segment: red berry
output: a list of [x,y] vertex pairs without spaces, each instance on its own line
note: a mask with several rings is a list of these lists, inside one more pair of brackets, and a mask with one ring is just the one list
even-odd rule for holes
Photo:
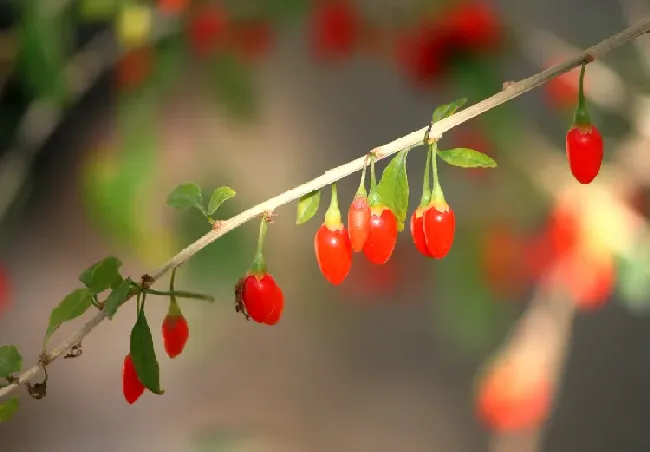
[[351,204],[348,214],[348,220],[349,236],[352,249],[355,252],[361,252],[368,238],[370,230],[370,221],[371,213],[367,198],[366,196],[360,195],[356,195]]
[[248,61],[257,61],[267,56],[272,47],[274,36],[273,31],[268,22],[257,20],[240,25],[233,33],[234,44],[239,56]]
[[478,1],[463,2],[458,6],[447,11],[440,20],[441,24],[438,28],[444,29],[448,37],[448,41],[452,43],[456,47],[473,52],[481,52],[495,48],[500,43],[502,34],[501,25],[494,11],[488,3],[483,1],[477,0]]
[[276,285],[276,290],[275,301],[272,313],[269,316],[264,323],[268,325],[274,325],[278,323],[282,315],[284,307],[284,296],[280,288]]
[[201,10],[189,21],[189,37],[192,49],[197,55],[203,57],[224,46],[228,37],[229,21],[226,12],[216,5],[212,5]]
[[186,344],[189,337],[189,329],[187,321],[183,315],[168,315],[163,319],[162,330],[163,340],[165,349],[168,355],[172,359],[181,354]]
[[186,9],[188,5],[190,0],[158,0],[158,5],[160,9],[163,13],[170,14],[178,14],[182,12]]
[[426,211],[419,208],[412,214],[410,221],[410,229],[413,240],[416,247],[418,251],[422,254],[427,257],[433,257],[427,246],[424,231],[424,214]]
[[279,312],[278,316],[281,314],[284,303],[282,292],[270,274],[267,273],[258,278],[254,275],[248,275],[245,279],[243,285],[241,298],[247,314],[255,321],[259,323],[266,323],[269,319],[273,319],[274,310],[279,307]]
[[138,400],[145,390],[145,386],[140,382],[130,354],[127,354],[124,360],[123,367],[123,394],[127,402],[131,404]]
[[453,211],[448,205],[444,204],[437,205],[433,204],[424,214],[424,233],[426,240],[427,246],[432,256],[437,259],[442,259],[448,254],[453,244],[455,231],[455,216]]
[[574,256],[569,260],[568,267],[562,275],[565,284],[569,292],[579,309],[584,310],[595,310],[603,307],[611,295],[615,284],[615,273],[614,264],[611,258],[607,257],[601,257],[597,259],[588,259],[587,257],[576,252]]
[[317,2],[316,6],[312,13],[311,34],[311,42],[313,53],[317,58],[326,59],[335,59],[349,56],[354,49],[360,37],[360,29],[361,23],[360,16],[353,3],[348,0],[325,0]]
[[153,54],[150,47],[141,47],[129,51],[122,59],[118,61],[116,69],[116,80],[118,88],[125,89],[134,89],[140,86],[151,72],[153,64]]
[[[553,107],[564,109],[573,108],[579,92],[579,78],[580,70],[576,68],[553,79],[543,85],[546,96],[546,98]],[[547,67],[563,62],[566,58],[560,58],[550,61]]]
[[318,263],[320,270],[326,279],[333,285],[337,285],[343,282],[349,273],[352,265],[352,250],[350,240],[347,229],[341,224],[337,229],[330,229],[324,222],[318,230],[314,239],[314,247]]
[[363,248],[363,252],[372,263],[380,265],[385,263],[390,259],[396,243],[398,230],[396,217],[390,209],[383,207],[375,207],[371,209],[370,230],[367,240]]
[[0,265],[0,315],[8,304],[11,292],[10,287],[9,278],[7,273],[5,269]]
[[546,231],[551,247],[551,249],[555,257],[559,257],[572,250],[578,245],[580,237],[580,224],[576,215],[570,205],[562,203],[558,203],[550,214],[546,227]]
[[593,125],[585,126],[578,126],[574,125],[567,133],[566,138],[566,153],[570,168],[573,175],[580,184],[590,184],[598,174],[603,160],[603,140],[601,135],[597,128]]
[[397,37],[396,48],[398,62],[412,83],[418,86],[426,86],[436,81],[441,74],[444,68],[444,62],[446,58],[446,43],[438,28],[429,24],[423,24],[414,32],[409,32]]
[[506,362],[495,367],[489,371],[479,383],[476,402],[477,413],[481,420],[491,429],[500,433],[524,430],[538,427],[549,415],[551,405],[552,387],[550,381],[536,369],[522,367],[510,362]]

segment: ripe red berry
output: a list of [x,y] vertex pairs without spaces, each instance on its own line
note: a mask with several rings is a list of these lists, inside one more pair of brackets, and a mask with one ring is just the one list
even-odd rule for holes
[[[575,100],[578,95],[579,89],[579,75],[580,71],[576,68],[557,77],[544,84],[543,88],[546,95],[546,100],[554,107],[561,109],[565,109],[572,108],[575,104]],[[554,58],[545,66],[551,67],[566,60],[566,58]]]
[[603,140],[601,135],[597,128],[593,125],[583,126],[574,125],[567,133],[566,138],[566,153],[569,163],[571,171],[576,180],[582,184],[588,184],[592,182],[598,174],[603,160]]
[[189,337],[189,329],[187,321],[182,314],[176,315],[169,314],[163,319],[162,330],[163,340],[165,349],[168,355],[172,359],[181,354],[186,344]]
[[426,242],[424,230],[424,216],[426,209],[417,208],[413,213],[410,220],[410,229],[413,240],[416,247],[418,251],[426,257],[434,257],[429,250]]
[[189,37],[192,50],[199,56],[203,57],[224,46],[228,38],[229,26],[229,20],[226,11],[216,5],[203,8],[189,21]]
[[318,230],[314,239],[314,247],[319,267],[324,277],[333,285],[337,285],[343,282],[349,273],[352,265],[352,250],[349,235],[345,227],[341,224],[338,229],[330,229],[324,222]]
[[391,210],[383,206],[371,207],[370,231],[366,242],[363,248],[364,253],[370,262],[379,265],[386,263],[390,259],[396,243],[398,230],[397,227],[397,219]]
[[234,45],[238,55],[246,61],[257,61],[262,59],[267,56],[272,47],[274,39],[274,35],[273,30],[268,22],[261,20],[256,20],[240,24],[233,33]]
[[139,87],[146,80],[147,76],[151,73],[154,61],[153,54],[150,47],[145,46],[130,50],[124,57],[118,61],[116,68],[116,83],[119,88],[126,90],[134,89]]
[[270,274],[266,273],[259,277],[251,274],[244,278],[241,296],[241,300],[246,310],[246,313],[255,321],[259,323],[266,323],[270,320],[275,321],[272,325],[278,322],[284,306],[284,300],[283,293]]
[[124,360],[123,367],[123,373],[122,377],[123,381],[123,394],[127,402],[131,404],[138,400],[145,390],[145,386],[140,382],[130,354],[127,354]]
[[427,210],[424,215],[424,233],[428,249],[435,259],[442,259],[448,254],[453,244],[455,232],[455,215],[452,209],[445,203],[434,203]]
[[552,386],[547,377],[540,373],[537,369],[525,368],[510,362],[504,362],[491,369],[479,383],[476,401],[477,414],[487,427],[497,432],[503,433],[535,428],[545,421],[550,411],[552,391]]
[[595,310],[603,307],[611,295],[613,291],[615,283],[615,270],[613,260],[608,256],[600,256],[597,258],[590,258],[576,251],[568,262],[568,267],[562,275],[565,284],[572,298],[580,310],[587,311]]
[[488,3],[480,0],[462,2],[457,6],[455,5],[442,16],[438,28],[445,30],[448,42],[453,43],[454,46],[470,52],[482,52],[494,49],[500,43],[502,35],[501,24],[495,12]]
[[325,0],[317,2],[312,14],[310,35],[312,49],[314,56],[320,59],[336,59],[349,56],[354,49],[360,38],[361,21],[360,16],[353,3],[348,0]]
[[418,86],[427,86],[436,81],[443,71],[446,57],[446,44],[443,37],[438,28],[427,23],[423,23],[418,29],[397,36],[396,47],[396,57],[399,65],[411,82]]
[[355,252],[361,252],[368,238],[370,229],[370,221],[371,213],[367,197],[364,195],[357,194],[352,201],[348,214],[348,222],[349,236],[352,249]]

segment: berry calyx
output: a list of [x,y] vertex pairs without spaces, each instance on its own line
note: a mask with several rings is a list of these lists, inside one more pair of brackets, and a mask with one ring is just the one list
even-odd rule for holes
[[325,0],[317,2],[312,14],[310,36],[312,51],[316,58],[332,60],[350,56],[360,38],[361,22],[360,15],[350,0]]
[[366,166],[364,166],[359,187],[351,204],[348,214],[348,224],[349,234],[352,250],[355,252],[360,252],[365,244],[369,234],[371,213],[365,186],[365,182]]
[[319,268],[324,277],[333,285],[337,285],[343,282],[349,273],[352,265],[352,251],[350,239],[347,230],[341,221],[341,217],[338,205],[338,200],[336,182],[332,186],[332,197],[330,206],[327,211],[325,217],[325,222],[321,225],[316,234],[314,240],[314,248]]
[[[181,354],[186,344],[189,337],[189,327],[186,318],[184,317],[178,304],[175,295],[171,295],[168,312],[163,321],[162,328],[163,343],[167,354],[172,359]],[[170,281],[170,292],[174,293],[174,283],[176,272],[174,268]]]
[[584,184],[588,184],[592,182],[598,174],[602,163],[604,146],[602,136],[596,127],[592,125],[586,106],[584,91],[585,64],[583,64],[581,70],[579,81],[579,98],[578,105],[574,113],[573,124],[567,133],[566,138],[566,154],[572,174],[579,183]]
[[122,376],[123,390],[123,394],[126,401],[130,404],[134,404],[144,392],[145,386],[140,381],[138,377],[137,372],[133,363],[131,355],[127,354],[124,360]]

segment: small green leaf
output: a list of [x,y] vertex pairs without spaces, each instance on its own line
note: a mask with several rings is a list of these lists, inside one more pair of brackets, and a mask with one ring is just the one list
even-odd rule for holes
[[467,102],[467,98],[461,98],[456,100],[449,104],[439,106],[435,110],[432,116],[432,124],[446,118],[452,115],[459,109]]
[[19,399],[15,397],[6,400],[4,403],[0,404],[0,423],[9,421],[15,414],[19,408]]
[[176,209],[180,209],[188,207],[193,207],[201,211],[204,215],[208,215],[202,204],[202,196],[200,187],[193,183],[186,183],[178,186],[171,192],[167,198],[166,203],[169,206]]
[[45,345],[51,336],[61,324],[76,318],[84,314],[88,308],[92,307],[92,297],[93,293],[87,288],[75,290],[66,296],[62,302],[55,308],[51,312],[49,323],[43,343]]
[[315,190],[303,196],[299,199],[297,210],[297,217],[296,224],[300,225],[305,223],[311,219],[318,211],[320,203],[321,194],[321,190]]
[[447,163],[451,165],[466,168],[491,168],[497,166],[496,162],[490,157],[480,152],[466,148],[457,148],[449,150],[438,150],[438,155]]
[[119,269],[123,263],[117,258],[113,256],[108,256],[103,260],[96,263],[87,269],[80,275],[79,280],[88,288],[92,291],[97,294],[120,284],[122,280]]
[[234,190],[226,186],[215,189],[210,198],[208,208],[208,215],[213,215],[222,204],[229,199],[233,198],[237,194]]
[[132,329],[130,337],[130,352],[138,377],[144,386],[154,393],[160,395],[165,392],[160,387],[159,366],[156,356],[151,333],[144,311],[140,311],[137,320]]
[[5,378],[11,375],[20,371],[22,366],[22,357],[15,346],[11,345],[0,346],[0,378]]
[[104,306],[109,319],[113,317],[121,305],[128,299],[132,283],[131,278],[127,278],[120,283],[117,287],[112,290],[105,301]]
[[409,188],[406,167],[406,161],[409,150],[405,150],[398,153],[391,161],[384,171],[380,181],[377,186],[377,191],[382,203],[394,213],[397,219],[398,227],[399,232],[403,230],[408,208],[409,194]]

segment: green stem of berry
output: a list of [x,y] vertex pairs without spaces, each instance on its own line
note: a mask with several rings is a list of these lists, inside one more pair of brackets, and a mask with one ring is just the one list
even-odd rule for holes
[[579,81],[578,104],[573,116],[573,121],[574,125],[585,126],[590,125],[591,123],[590,117],[586,107],[586,102],[584,92],[584,80],[586,68],[586,65],[583,63],[580,74]]
[[360,196],[367,197],[367,192],[365,186],[365,181],[367,166],[365,163],[364,166],[362,170],[361,178],[359,186],[355,196]]
[[176,298],[174,284],[175,286],[175,282],[176,272],[177,268],[173,268],[170,280],[169,288],[170,296],[170,300],[168,312],[168,316],[178,316],[182,315],[181,311]]
[[263,253],[263,246],[266,234],[268,227],[268,219],[265,214],[261,221],[259,231],[257,250],[253,261],[251,265],[250,272],[257,276],[261,276],[267,272],[267,267]]
[[431,166],[433,178],[433,189],[431,195],[431,201],[436,205],[442,204],[446,204],[446,202],[441,185],[439,181],[437,169],[437,142],[433,142],[429,147],[430,151],[432,154],[431,162]]
[[375,161],[374,156],[371,156],[371,188],[368,197],[368,203],[370,207],[375,207],[381,205],[382,201],[377,190],[377,183],[375,169]]
[[337,183],[336,182],[331,185],[332,194],[331,195],[331,202],[329,207],[325,215],[325,223],[328,228],[332,229],[340,227],[341,223],[341,216],[338,203]]
[[425,166],[424,174],[423,187],[423,191],[419,207],[424,208],[429,205],[431,199],[430,176],[430,168],[431,162],[432,146],[430,145],[427,152],[427,158]]

